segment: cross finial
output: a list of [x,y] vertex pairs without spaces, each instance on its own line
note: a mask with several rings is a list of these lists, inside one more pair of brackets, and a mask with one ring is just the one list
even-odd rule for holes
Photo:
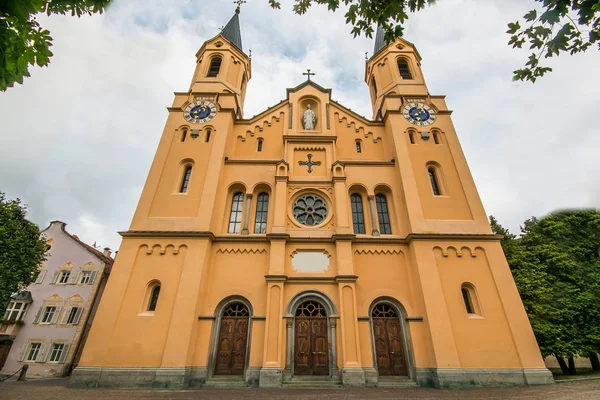
[[308,68],[306,73],[302,73],[302,74],[307,76],[308,81],[312,80],[310,78],[310,77],[316,75],[315,73],[311,73],[311,70],[309,69]]
[[223,31],[224,27],[225,26],[221,26],[219,29],[221,30],[219,31]]
[[237,0],[232,3],[237,4],[236,13],[239,13],[240,12],[240,8],[242,4],[246,3],[246,1],[244,0]]

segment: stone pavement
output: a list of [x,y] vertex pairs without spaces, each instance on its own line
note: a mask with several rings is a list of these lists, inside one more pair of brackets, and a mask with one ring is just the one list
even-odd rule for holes
[[329,400],[348,400],[371,399],[375,400],[422,399],[499,399],[582,400],[600,399],[600,379],[577,381],[546,386],[502,388],[479,388],[448,390],[441,390],[428,388],[408,389],[260,389],[207,389],[185,390],[141,390],[119,389],[67,389],[68,379],[51,379],[23,382],[9,381],[0,383],[0,399],[39,400],[75,400],[94,399],[101,400],[174,399],[225,399],[244,400],[248,399],[299,400],[319,400],[325,398]]

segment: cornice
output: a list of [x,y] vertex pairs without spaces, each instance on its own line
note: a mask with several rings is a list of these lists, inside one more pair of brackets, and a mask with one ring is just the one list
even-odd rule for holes
[[265,275],[265,280],[268,282],[304,282],[308,283],[315,282],[354,282],[358,279],[358,275],[347,275],[325,276],[299,276],[277,275]]
[[276,165],[282,160],[267,160],[245,159],[241,159],[233,160],[226,158],[225,160],[225,164],[245,164],[272,165]]
[[394,244],[398,245],[409,244],[414,241],[443,240],[493,241],[500,241],[503,237],[502,235],[490,234],[437,233],[412,233],[404,237],[390,237],[380,236],[374,237],[358,236],[354,234],[336,234],[326,237],[293,237],[286,233],[271,233],[264,235],[242,235],[238,234],[226,235],[216,235],[209,231],[160,231],[140,230],[120,231],[119,233],[122,237],[131,238],[160,238],[164,237],[197,238],[206,238],[217,243],[268,243],[273,240],[284,240],[290,243],[334,243],[338,241],[350,241],[357,244]]
[[337,142],[337,136],[330,135],[326,135],[304,134],[296,135],[284,134],[283,137],[284,141],[291,141],[304,142],[308,141],[313,142]]

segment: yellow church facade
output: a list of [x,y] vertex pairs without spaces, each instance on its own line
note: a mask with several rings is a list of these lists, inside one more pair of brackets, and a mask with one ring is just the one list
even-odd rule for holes
[[417,386],[516,385],[553,383],[544,363],[497,236],[492,233],[443,96],[430,95],[420,68],[421,59],[414,45],[400,38],[387,46],[379,30],[373,55],[366,63],[365,80],[371,91],[373,120],[366,119],[331,99],[332,92],[310,80],[287,91],[286,99],[249,120],[243,117],[243,106],[252,63],[242,49],[238,11],[220,34],[204,43],[197,55],[197,64],[189,91],[176,93],[160,143],[129,230],[122,233],[123,241],[80,361],[72,376],[72,386],[198,387],[203,386]]

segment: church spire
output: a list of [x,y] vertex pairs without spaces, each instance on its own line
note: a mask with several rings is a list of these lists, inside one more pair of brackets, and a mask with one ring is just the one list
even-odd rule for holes
[[223,29],[220,34],[224,37],[240,50],[243,51],[241,33],[239,20],[240,6],[239,3],[234,15]]
[[385,33],[381,25],[378,25],[377,28],[373,55],[374,55],[378,52],[384,47],[386,46],[385,35]]

